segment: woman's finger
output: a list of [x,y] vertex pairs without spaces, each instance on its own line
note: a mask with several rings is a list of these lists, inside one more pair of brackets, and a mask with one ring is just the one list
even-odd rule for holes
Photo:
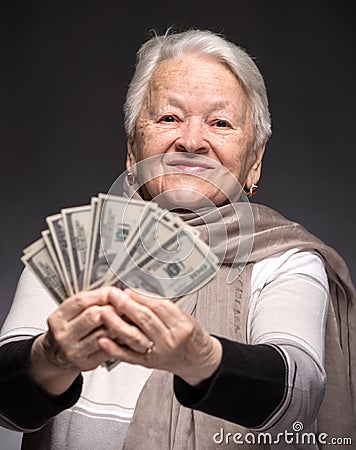
[[63,349],[75,346],[78,341],[79,341],[102,325],[101,313],[102,309],[109,309],[113,311],[112,305],[106,305],[102,306],[94,305],[89,307],[71,321],[66,321],[59,315],[55,313],[50,316],[47,321],[49,329],[52,333],[57,344]]
[[154,359],[155,359],[153,355],[146,352],[142,353],[136,352],[129,348],[122,347],[115,342],[110,339],[103,337],[98,340],[99,347],[103,350],[108,357],[117,359],[132,364],[138,364],[142,365],[146,367],[155,367]]
[[110,297],[110,302],[118,313],[120,315],[124,315],[138,327],[149,339],[154,340],[166,335],[169,331],[168,329],[158,316],[150,309],[144,305],[137,302],[132,299],[124,291],[118,291]]
[[98,340],[99,338],[108,336],[108,333],[104,326],[96,330],[79,341],[77,343],[75,347],[72,351],[72,353],[69,353],[69,357],[74,360],[77,360],[85,358],[89,358],[91,354],[95,353],[101,350],[98,344]]
[[102,311],[102,319],[107,331],[108,336],[113,340],[115,340],[121,344],[119,345],[125,345],[137,352],[141,353],[145,353],[147,349],[150,345],[151,339],[146,336],[138,327],[129,323],[121,317],[115,312],[114,312],[107,309]]
[[101,306],[109,303],[109,298],[115,291],[120,289],[110,286],[107,286],[90,291],[83,291],[78,293],[67,299],[61,304],[57,310],[57,312],[63,320],[68,321],[72,320],[89,307],[95,305]]
[[94,305],[89,307],[69,322],[66,326],[66,330],[71,339],[78,341],[82,339],[91,333],[99,327],[103,325],[102,312],[107,311],[112,314],[116,314],[114,309],[111,305],[107,304],[102,306]]
[[167,328],[172,329],[178,325],[180,321],[184,320],[189,316],[179,308],[176,304],[171,301],[167,299],[152,298],[145,295],[129,289],[125,289],[124,294],[127,294],[130,298],[153,311],[160,320],[164,323]]

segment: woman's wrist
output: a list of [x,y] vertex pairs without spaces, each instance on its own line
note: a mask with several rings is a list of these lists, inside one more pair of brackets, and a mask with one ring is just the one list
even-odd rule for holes
[[81,372],[72,367],[60,367],[52,362],[52,361],[45,344],[45,334],[41,334],[33,343],[31,351],[31,362],[29,368],[29,375],[41,391],[50,396],[56,397],[68,390],[80,373]]
[[222,359],[222,346],[219,340],[213,336],[209,336],[209,342],[207,352],[200,364],[198,366],[192,365],[188,373],[181,374],[177,373],[178,376],[191,386],[199,388],[200,386],[204,386],[204,382],[212,377],[219,367]]

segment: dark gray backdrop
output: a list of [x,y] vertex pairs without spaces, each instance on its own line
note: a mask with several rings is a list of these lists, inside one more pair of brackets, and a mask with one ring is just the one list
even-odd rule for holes
[[[355,217],[354,206],[355,101],[354,6],[347,1],[223,1],[207,5],[203,2],[147,2],[142,6],[135,2],[115,1],[69,3],[57,2],[2,2],[0,19],[1,53],[1,133],[1,186],[0,281],[1,285],[0,324],[4,319],[10,306],[17,279],[23,267],[20,258],[23,248],[38,238],[41,230],[46,228],[45,217],[65,207],[88,203],[91,196],[108,189],[114,180],[124,169],[126,147],[122,124],[122,106],[128,82],[132,74],[137,47],[148,37],[151,28],[163,33],[169,25],[178,30],[192,26],[207,28],[224,34],[246,49],[255,59],[265,78],[269,94],[274,133],[268,145],[259,190],[255,200],[276,209],[288,217],[299,222],[342,254],[353,273],[356,268],[354,230]],[[0,429],[0,450],[18,448],[18,436]]]

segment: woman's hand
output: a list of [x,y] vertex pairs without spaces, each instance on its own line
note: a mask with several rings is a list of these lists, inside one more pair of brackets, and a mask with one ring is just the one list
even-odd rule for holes
[[36,339],[32,347],[30,373],[35,382],[46,392],[53,395],[59,395],[68,389],[80,372],[92,370],[109,358],[108,354],[98,344],[99,337],[117,338],[117,332],[114,336],[104,326],[103,314],[107,316],[114,316],[122,335],[120,342],[130,346],[133,352],[144,353],[149,343],[147,337],[135,327],[117,315],[111,303],[121,291],[113,287],[104,287],[91,291],[83,291],[65,300],[48,319],[48,331]]
[[151,298],[128,289],[124,291],[118,291],[117,295],[110,297],[110,303],[118,314],[114,315],[108,310],[102,311],[102,319],[111,336],[117,336],[120,342],[126,342],[125,334],[121,328],[120,316],[123,315],[135,324],[152,343],[146,347],[146,352],[140,353],[130,348],[126,348],[119,345],[111,339],[103,336],[98,339],[98,345],[107,355],[129,363],[142,365],[151,368],[167,370],[179,376],[190,384],[196,386],[211,376],[217,369],[222,359],[222,347],[219,341],[213,337],[191,316],[182,311],[177,305],[166,299]]

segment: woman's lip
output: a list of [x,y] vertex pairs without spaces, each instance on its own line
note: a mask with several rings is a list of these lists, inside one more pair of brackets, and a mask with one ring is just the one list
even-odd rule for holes
[[167,165],[175,167],[178,170],[189,173],[196,173],[211,169],[212,169],[212,167],[206,164],[202,163],[198,163],[198,164],[192,161],[172,161]]

